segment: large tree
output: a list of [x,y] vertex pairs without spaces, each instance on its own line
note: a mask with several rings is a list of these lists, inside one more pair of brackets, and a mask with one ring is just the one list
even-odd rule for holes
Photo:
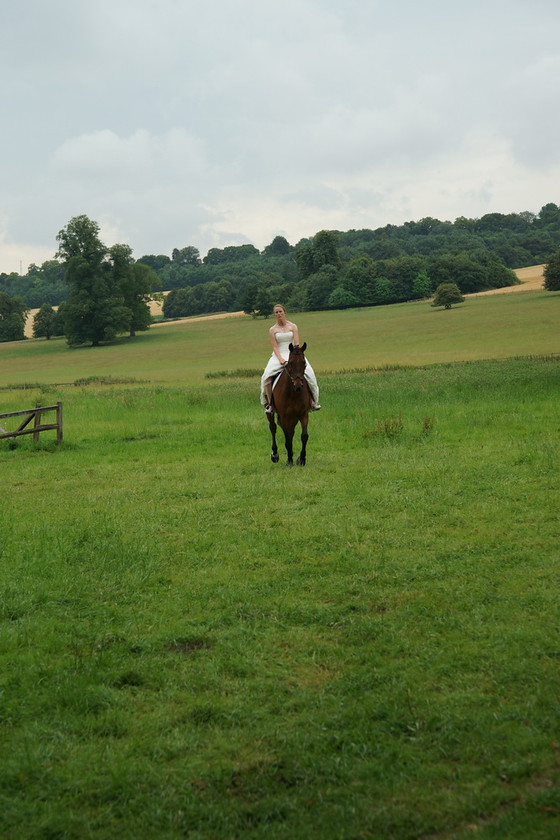
[[65,333],[69,345],[74,346],[89,343],[96,347],[103,341],[113,341],[118,334],[130,329],[131,316],[129,308],[125,305],[123,293],[108,256],[108,250],[99,237],[99,225],[84,215],[71,218],[67,226],[56,235],[60,246],[56,256],[63,260],[66,270],[66,281],[71,289],[65,310]]
[[25,337],[25,322],[29,310],[24,301],[18,297],[13,298],[4,292],[0,292],[0,342],[23,340]]

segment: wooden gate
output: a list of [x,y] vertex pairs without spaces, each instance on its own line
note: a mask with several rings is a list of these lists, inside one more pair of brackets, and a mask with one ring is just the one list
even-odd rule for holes
[[[40,432],[51,430],[56,430],[57,434],[57,444],[61,443],[63,438],[62,415],[62,403],[58,402],[56,405],[48,406],[43,406],[36,404],[35,408],[19,411],[0,414],[0,440],[7,438],[13,439],[18,436],[28,434],[33,434],[33,440],[38,441]],[[15,417],[22,418],[17,428],[12,431],[7,430],[2,424],[5,418],[13,418]],[[41,415],[48,412],[56,412],[56,423],[45,423],[41,422]],[[33,425],[29,427],[32,421]]]

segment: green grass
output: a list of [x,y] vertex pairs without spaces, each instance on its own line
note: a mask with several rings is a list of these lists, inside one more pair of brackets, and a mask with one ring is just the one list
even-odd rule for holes
[[[558,353],[559,294],[539,291],[468,299],[465,303],[446,311],[433,308],[425,302],[334,312],[297,314],[301,340],[308,342],[308,354],[317,373],[361,367],[382,367],[386,365],[419,365],[490,358]],[[64,339],[47,341],[42,339],[0,344],[0,386],[30,383],[69,383],[95,376],[120,378],[125,377],[169,383],[195,384],[202,382],[207,374],[249,368],[263,368],[270,352],[267,330],[272,321],[242,317],[219,321],[175,323],[155,327],[133,339],[123,338],[115,345],[92,348],[69,349]]]
[[[307,467],[289,469],[269,462],[269,432],[258,401],[258,376],[204,378],[204,373],[253,367],[256,353],[242,354],[267,326],[249,320],[201,331],[170,382],[145,358],[133,365],[125,343],[99,351],[113,364],[79,372],[65,346],[49,348],[51,363],[31,377],[40,387],[0,391],[5,411],[63,399],[66,441],[56,448],[54,433],[0,444],[2,503],[0,531],[0,836],[8,838],[280,838],[413,838],[511,840],[557,837],[560,829],[558,699],[559,384],[560,362],[553,342],[534,345],[531,357],[413,365],[395,338],[395,357],[375,358],[390,334],[420,348],[425,327],[423,308],[396,334],[395,312],[414,312],[414,305],[381,310],[305,318],[322,364],[322,413],[312,416]],[[161,348],[160,361],[171,377],[172,348],[184,348],[193,325],[160,327],[162,338],[142,337],[139,346]],[[501,336],[491,334],[506,356],[527,356],[527,346],[512,339],[512,314]],[[445,341],[452,356],[474,352],[465,325]],[[372,314],[368,333],[377,350],[362,361],[350,342],[368,344],[355,325]],[[110,375],[114,384],[48,385],[59,372],[63,382]],[[222,350],[201,362],[197,355],[213,337]],[[25,342],[22,357],[32,372],[30,346],[42,351],[48,342]],[[350,373],[347,369],[381,365],[398,367]],[[341,347],[339,364],[328,354]],[[547,299],[550,314],[559,297]]]

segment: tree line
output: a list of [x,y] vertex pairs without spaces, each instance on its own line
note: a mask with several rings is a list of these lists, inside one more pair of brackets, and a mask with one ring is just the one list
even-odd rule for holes
[[560,207],[550,202],[537,213],[487,214],[479,219],[458,218],[452,223],[430,217],[384,228],[341,231],[324,230],[293,245],[280,235],[261,251],[249,244],[210,249],[204,258],[193,245],[173,249],[171,256],[149,254],[135,260],[128,245],[105,246],[99,239],[99,226],[85,216],[74,217],[57,236],[59,247],[55,257],[39,266],[31,264],[26,275],[0,274],[0,341],[21,339],[28,309],[41,307],[34,335],[66,335],[69,345],[110,341],[118,334],[146,329],[150,324],[149,302],[158,291],[169,291],[164,302],[164,317],[173,318],[223,311],[241,310],[254,315],[269,315],[276,300],[283,302],[291,312],[378,305],[431,297],[441,284],[455,284],[463,294],[511,285],[517,281],[512,269],[551,261],[560,244]]
[[260,253],[252,244],[211,249],[203,260],[194,246],[173,250],[172,255],[147,255],[140,258],[157,273],[163,288],[171,291],[165,300],[164,315],[171,318],[229,309],[268,315],[275,301],[281,301],[292,311],[298,311],[393,303],[431,296],[441,283],[455,283],[463,294],[511,285],[517,281],[512,269],[546,262],[560,245],[560,207],[548,203],[537,213],[488,214],[479,219],[458,218],[454,223],[428,218],[398,226],[389,225],[375,230],[322,231],[291,246],[283,236],[278,236]]

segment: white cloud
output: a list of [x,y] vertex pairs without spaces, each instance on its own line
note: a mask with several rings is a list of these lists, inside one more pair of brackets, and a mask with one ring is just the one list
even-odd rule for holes
[[206,165],[200,143],[181,127],[158,136],[140,128],[128,137],[119,137],[114,131],[107,129],[86,134],[66,140],[54,153],[52,163],[55,176],[63,181],[77,178],[84,181],[91,181],[106,188],[107,183],[144,189],[162,182],[188,178],[205,170]]

